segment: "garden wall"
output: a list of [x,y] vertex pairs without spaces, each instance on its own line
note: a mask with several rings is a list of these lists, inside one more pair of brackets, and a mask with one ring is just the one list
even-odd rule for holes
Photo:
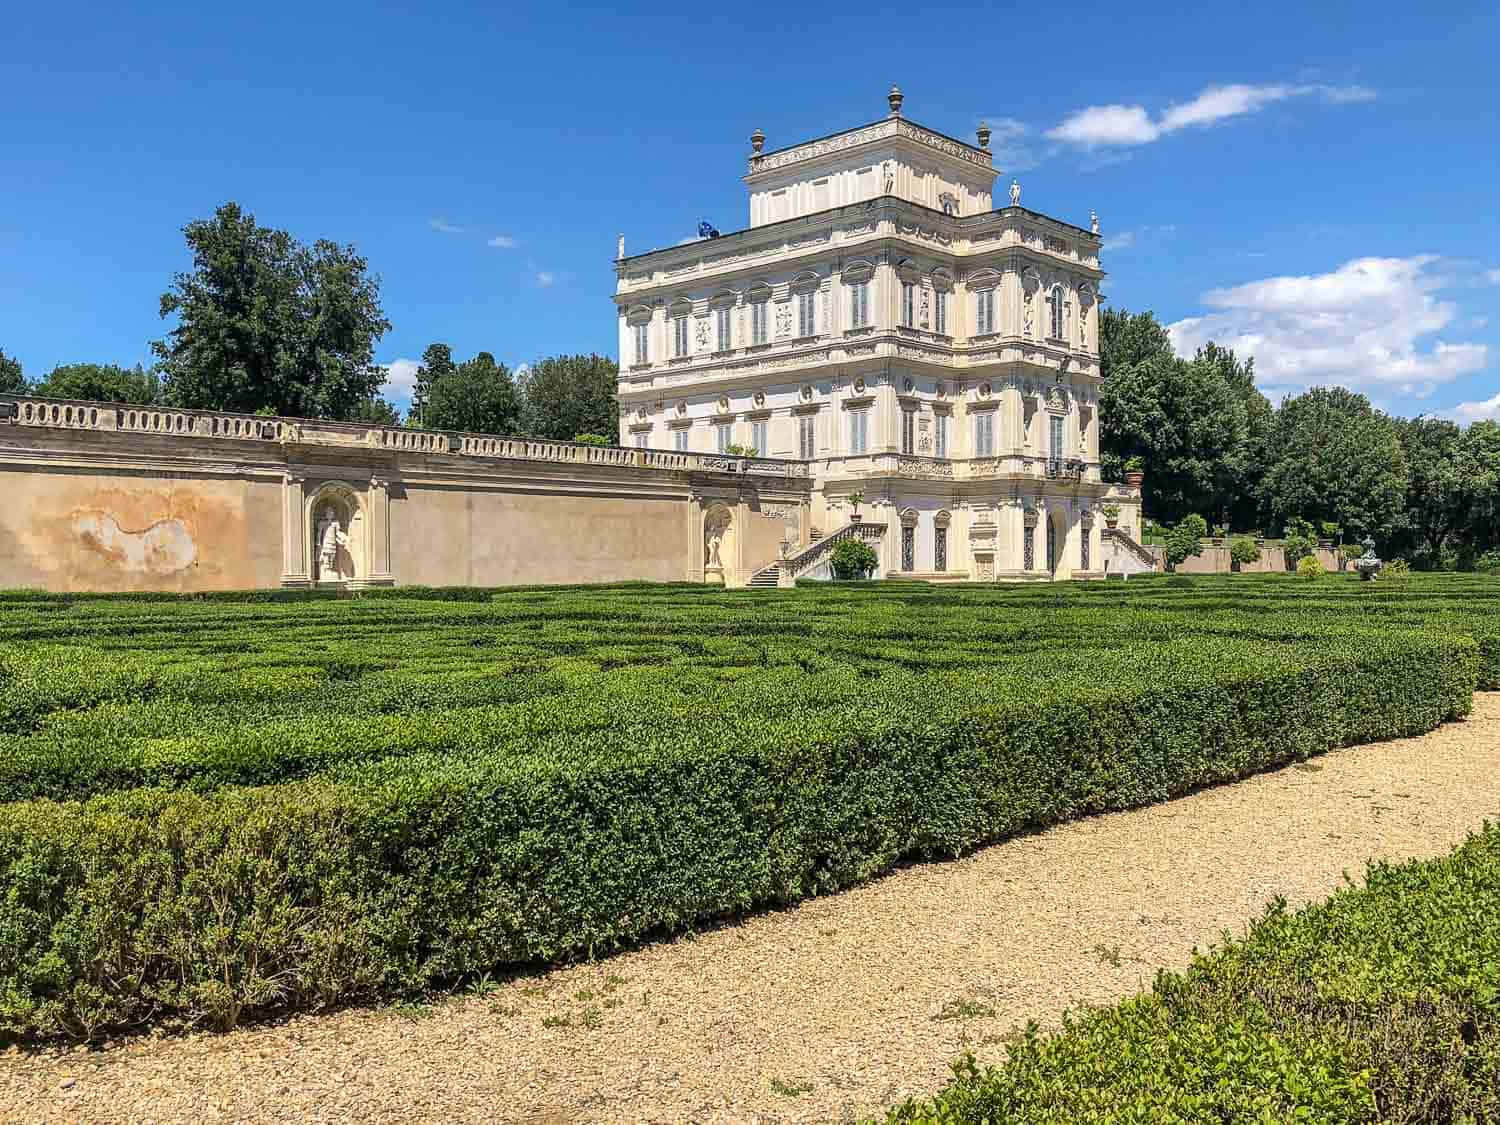
[[31,399],[0,399],[0,588],[42,588],[61,591],[202,591],[273,587],[578,583],[629,580],[700,581],[704,578],[706,512],[731,521],[720,550],[725,584],[739,585],[778,556],[782,537],[805,542],[810,484],[805,464],[227,414]]

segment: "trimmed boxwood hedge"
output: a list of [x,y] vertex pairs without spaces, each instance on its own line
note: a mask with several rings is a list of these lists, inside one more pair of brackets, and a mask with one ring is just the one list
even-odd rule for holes
[[598,954],[630,942],[848,886],[909,857],[947,856],[1068,818],[1155,801],[1354,742],[1417,733],[1467,711],[1480,671],[1480,645],[1451,606],[1412,610],[1398,623],[1292,603],[1205,612],[1190,590],[1133,582],[1129,593],[1101,585],[1018,591],[901,587],[704,594],[698,586],[492,592],[482,601],[422,597],[267,603],[26,598],[0,613],[0,997],[0,1029],[11,1035],[92,1037],[162,1021],[231,1025],[247,1015],[405,995],[499,968]]
[[1447,857],[1434,861],[1371,864],[1364,888],[1344,888],[1327,901],[1290,914],[1283,899],[1274,903],[1243,939],[1197,957],[1186,973],[1160,973],[1151,992],[1117,1005],[1068,1015],[1060,1032],[1043,1037],[1032,1024],[1001,1066],[981,1069],[969,1056],[956,1063],[954,1083],[932,1100],[911,1100],[889,1113],[886,1125],[1033,1125],[1117,1122],[1288,1121],[1328,1122],[1486,1122],[1500,1120],[1500,826],[1488,826]]

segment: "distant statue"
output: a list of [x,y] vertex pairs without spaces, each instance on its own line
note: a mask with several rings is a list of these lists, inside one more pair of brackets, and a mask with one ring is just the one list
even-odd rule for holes
[[338,559],[339,549],[348,547],[349,539],[332,510],[324,508],[318,527],[319,579],[339,578]]
[[721,568],[720,550],[722,539],[722,530],[715,528],[710,531],[707,541],[707,556],[706,565],[710,568]]
[[1383,568],[1383,561],[1377,556],[1373,539],[1368,537],[1360,543],[1364,550],[1364,554],[1354,561],[1354,566],[1362,581],[1372,581],[1377,577]]
[[625,256],[625,239],[623,233],[618,235],[617,260],[622,260]]
[[1092,210],[1090,212],[1091,232],[1097,235],[1100,229],[1099,224],[1099,220],[1096,212]]
[[1021,188],[1017,180],[1013,180],[1009,188],[1010,206],[1019,206],[1021,198]]
[[894,176],[892,166],[890,161],[886,161],[883,166],[884,174],[884,193],[888,195],[893,193],[894,183]]

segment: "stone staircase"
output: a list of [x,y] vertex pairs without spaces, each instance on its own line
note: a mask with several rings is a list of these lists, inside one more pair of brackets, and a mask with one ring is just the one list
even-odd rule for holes
[[812,534],[813,543],[788,558],[778,560],[757,571],[748,582],[748,586],[755,588],[767,588],[779,586],[785,581],[790,584],[803,577],[830,577],[819,572],[828,569],[830,555],[836,544],[848,538],[859,537],[872,544],[879,554],[878,544],[885,534],[886,524],[858,521],[847,524],[827,536],[821,536],[816,530]]

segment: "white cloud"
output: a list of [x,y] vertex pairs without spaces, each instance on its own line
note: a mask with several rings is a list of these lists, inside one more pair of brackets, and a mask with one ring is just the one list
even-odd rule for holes
[[1500,269],[1492,269],[1487,271],[1486,277],[1489,282],[1496,284],[1500,284]]
[[1183,129],[1209,126],[1256,112],[1270,104],[1297,97],[1316,96],[1336,105],[1373,99],[1376,92],[1365,87],[1316,84],[1233,84],[1207,87],[1189,102],[1172,105],[1155,120],[1141,104],[1114,104],[1088,107],[1072,114],[1045,135],[1052,139],[1085,147],[1138,145],[1150,143]]
[[1104,237],[1101,248],[1104,252],[1112,252],[1128,248],[1135,244],[1135,231],[1123,231],[1112,236]]
[[1170,237],[1176,230],[1175,224],[1149,225],[1132,230],[1119,231],[1105,235],[1101,249],[1106,252],[1114,252],[1131,248],[1139,244],[1144,245]]
[[409,399],[414,389],[417,372],[421,364],[419,360],[404,358],[399,358],[385,366],[386,378],[381,390],[383,394],[402,399]]
[[537,287],[546,288],[552,286],[557,279],[553,272],[543,270],[536,273],[535,280]]
[[504,235],[498,235],[491,238],[487,241],[487,245],[494,248],[507,249],[513,248],[517,246],[517,242],[513,237]]
[[1450,418],[1461,423],[1466,423],[1483,420],[1500,420],[1500,392],[1489,399],[1481,401],[1460,403],[1447,412]]
[[981,118],[988,122],[991,130],[990,149],[996,167],[1010,173],[1023,172],[1034,168],[1056,152],[1058,146],[1039,146],[1031,139],[1029,126],[1020,121],[1003,115]]
[[1436,257],[1421,255],[1408,258],[1362,258],[1347,262],[1334,271],[1320,275],[1272,277],[1231,288],[1211,290],[1201,298],[1212,311],[1167,326],[1176,352],[1188,356],[1209,339],[1255,358],[1258,382],[1277,389],[1298,390],[1315,384],[1338,384],[1359,390],[1380,389],[1393,394],[1424,396],[1438,386],[1485,367],[1488,347],[1480,343],[1424,340],[1454,323],[1459,310],[1436,296],[1446,281],[1432,270]]
[[451,223],[443,217],[429,219],[429,224],[432,230],[442,233],[455,234],[465,233],[466,228]]

